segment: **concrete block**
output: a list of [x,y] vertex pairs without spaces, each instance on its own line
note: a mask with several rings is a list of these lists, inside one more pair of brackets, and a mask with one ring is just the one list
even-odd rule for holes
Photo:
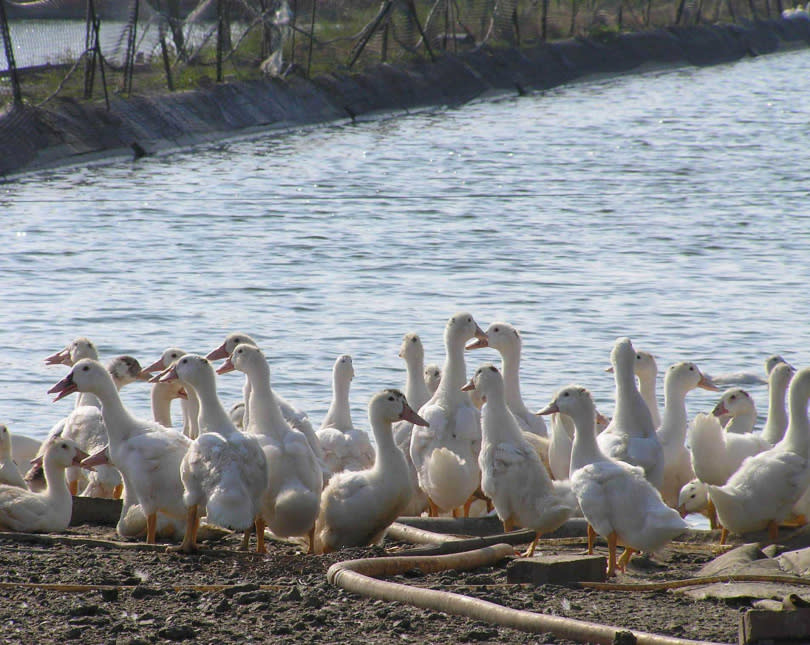
[[120,518],[122,507],[122,500],[86,497],[73,497],[72,513],[70,525],[93,524],[115,526]]
[[597,582],[605,581],[607,562],[605,556],[589,555],[551,555],[528,558],[521,558],[513,560],[507,567],[507,580],[511,583],[551,584],[564,585],[582,581]]
[[810,642],[810,608],[780,611],[773,611],[758,609],[751,609],[741,615],[739,626],[739,645],[745,645],[791,643],[805,643]]

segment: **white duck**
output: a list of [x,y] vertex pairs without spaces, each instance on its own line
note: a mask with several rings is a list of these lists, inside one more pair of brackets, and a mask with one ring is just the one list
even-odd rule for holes
[[786,394],[790,381],[795,373],[793,366],[783,361],[774,366],[770,371],[768,384],[769,400],[768,415],[762,431],[762,438],[774,445],[782,439],[788,424],[787,412],[785,404]]
[[5,485],[28,489],[23,478],[12,455],[12,436],[6,425],[0,423],[0,485]]
[[99,363],[90,359],[83,359],[78,362],[67,376],[48,391],[58,394],[55,401],[77,391],[93,392],[100,400],[108,437],[108,449],[110,460],[120,471],[125,487],[136,497],[147,517],[147,543],[155,543],[158,512],[174,517],[185,517],[185,509],[182,498],[183,490],[180,474],[180,463],[190,443],[184,435],[153,422],[136,419],[125,408],[110,373]]
[[637,389],[634,371],[636,352],[629,338],[618,338],[611,353],[611,358],[616,386],[616,401],[614,415],[609,425],[596,439],[600,449],[606,456],[642,467],[647,478],[656,488],[660,488],[663,482],[664,466],[664,457],[662,448],[654,427],[650,410]]
[[[306,437],[313,452],[321,463],[324,476],[327,479],[330,473],[324,462],[322,450],[307,413],[295,407],[274,391],[274,395],[285,419],[294,428],[302,432]],[[225,341],[217,348],[211,351],[206,357],[210,360],[217,360],[226,358],[231,354],[237,345],[244,343],[258,347],[256,341],[245,333],[232,333],[226,337]],[[246,377],[243,393],[245,406],[242,426],[246,427],[249,423],[249,400],[251,392],[250,384]]]
[[732,434],[747,434],[753,432],[757,418],[757,411],[754,401],[748,392],[740,388],[731,388],[724,392],[713,411],[713,415],[719,418],[729,418],[725,426],[725,432]]
[[38,455],[42,441],[33,437],[14,432],[11,438],[11,451],[12,457],[18,466],[27,464]]
[[[321,466],[311,449],[303,433],[291,427],[284,418],[272,392],[269,366],[261,350],[248,344],[243,344],[236,347],[232,354],[217,371],[221,374],[236,369],[246,374],[251,384],[251,390],[248,434],[256,437],[266,456],[269,480],[261,501],[261,514],[269,529],[279,537],[308,536],[310,553],[314,551],[314,526],[318,513],[323,482]],[[263,535],[259,534],[259,549],[263,550]]]
[[[167,427],[172,427],[170,408],[170,401],[174,398],[180,398],[183,415],[183,434],[192,439],[196,439],[199,433],[198,423],[199,411],[199,402],[193,388],[190,392],[183,388],[181,381],[158,382],[153,384],[152,397],[152,408],[155,421]],[[156,361],[142,370],[146,375],[166,370],[188,352],[175,347],[171,347],[166,349]],[[182,396],[178,397],[174,393],[179,390],[183,392]]]
[[[107,444],[107,431],[101,410],[94,405],[83,405],[77,407],[64,419],[53,427],[41,448],[43,451],[48,443],[60,438],[72,439],[85,452],[95,454]],[[66,472],[67,483],[72,494],[77,495],[81,487],[83,496],[90,497],[117,498],[121,496],[123,482],[116,468],[108,462],[100,464],[85,477],[83,469],[76,467],[69,467]],[[106,367],[118,392],[125,386],[138,380],[147,380],[136,358],[124,355],[112,359]],[[33,485],[41,474],[41,468],[35,464],[26,475],[26,479]],[[93,393],[83,392],[82,396],[89,395],[93,401],[99,402]]]
[[425,366],[424,373],[425,383],[431,396],[435,393],[438,388],[441,378],[441,366],[432,363]]
[[368,433],[360,429],[354,428],[351,417],[349,398],[351,382],[355,374],[353,367],[352,356],[342,355],[336,359],[332,370],[333,392],[330,406],[320,428],[316,433],[323,452],[323,459],[332,474],[346,470],[364,470],[373,466],[374,452]]
[[485,332],[485,338],[478,338],[467,346],[468,350],[486,347],[491,347],[500,353],[502,360],[502,370],[506,402],[509,410],[515,417],[521,430],[544,437],[548,436],[546,425],[544,420],[528,410],[521,396],[519,377],[519,372],[522,344],[522,339],[518,330],[509,323],[501,322],[492,322]]
[[[79,360],[86,358],[98,361],[99,355],[95,345],[91,340],[85,337],[77,337],[63,349],[45,358],[45,363],[49,365],[65,365],[71,367],[76,364]],[[91,405],[97,407],[101,405],[97,398],[93,394],[89,393],[81,393],[77,396],[75,404],[76,408],[86,405]]]
[[695,478],[686,483],[679,493],[677,510],[683,518],[692,513],[705,515],[710,520],[710,528],[713,530],[718,528],[716,514],[710,511],[707,485],[699,479]]
[[[689,528],[677,512],[666,505],[658,492],[645,477],[643,470],[621,461],[612,460],[603,454],[596,440],[595,429],[596,409],[590,394],[584,387],[570,386],[559,391],[549,405],[537,414],[565,413],[573,419],[576,427],[571,462],[571,485],[588,524],[589,552],[593,551],[593,539],[597,533],[607,539],[609,551],[608,576],[614,576],[617,568],[623,570],[635,551],[654,552]],[[615,549],[619,543],[625,545],[625,551],[617,563]]]
[[199,437],[191,442],[180,466],[180,474],[184,489],[183,501],[187,509],[186,527],[183,541],[177,549],[188,554],[197,550],[197,533],[203,508],[209,523],[229,529],[247,531],[255,524],[258,536],[263,536],[264,524],[260,514],[260,503],[268,482],[266,458],[256,438],[238,432],[217,395],[215,371],[210,362],[202,356],[185,354],[158,378],[164,381],[178,379],[195,391],[200,404],[199,425]]
[[482,443],[478,462],[481,469],[481,490],[490,498],[506,533],[519,526],[536,530],[536,536],[523,556],[532,556],[541,535],[555,530],[565,522],[578,507],[569,482],[552,482],[545,467],[531,444],[527,441],[506,401],[504,381],[496,367],[490,364],[483,364],[463,390],[477,389],[485,401],[482,411]]
[[810,369],[802,369],[793,377],[789,389],[789,423],[784,438],[777,445],[746,460],[723,486],[708,485],[709,495],[717,510],[718,517],[724,529],[738,534],[742,534],[767,528],[772,541],[776,540],[778,533],[778,524],[788,517],[794,505],[804,493],[810,479],[810,426],[807,415],[807,408],[810,397]]
[[445,329],[446,358],[439,387],[431,399],[420,409],[419,414],[429,425],[413,429],[410,452],[417,473],[420,487],[427,493],[431,515],[436,515],[441,511],[452,510],[456,515],[458,507],[464,506],[466,515],[480,482],[480,472],[477,461],[480,448],[480,413],[472,404],[467,393],[460,390],[467,382],[464,354],[465,342],[473,337],[484,338],[484,333],[469,313],[460,312],[449,319]]
[[701,388],[714,391],[718,389],[700,370],[694,362],[680,362],[669,367],[664,377],[665,397],[665,404],[663,421],[658,429],[657,434],[663,449],[665,462],[663,484],[661,490],[664,501],[673,508],[678,506],[678,498],[682,487],[695,477],[692,467],[690,453],[686,446],[686,440],[688,421],[685,400],[688,392],[696,388]]
[[395,445],[392,434],[392,422],[403,419],[423,427],[428,423],[413,411],[402,394],[396,390],[385,390],[374,395],[369,402],[369,422],[375,437],[375,462],[372,468],[362,471],[345,471],[332,477],[321,496],[321,510],[316,523],[315,534],[316,553],[325,553],[345,547],[376,543],[381,539],[386,529],[400,514],[410,499],[408,468],[403,455]]
[[8,530],[24,532],[57,532],[65,530],[69,525],[72,513],[72,498],[64,477],[64,469],[79,462],[87,456],[72,440],[60,439],[50,444],[42,457],[46,486],[42,492],[34,492],[13,485],[0,485],[0,530]]
[[[413,409],[420,409],[430,398],[433,392],[429,390],[425,379],[424,350],[421,338],[415,333],[411,332],[404,334],[399,353],[399,357],[404,359],[406,364],[406,380],[404,392],[406,399]],[[393,425],[393,435],[396,444],[404,456],[409,468],[411,488],[411,501],[401,513],[406,516],[419,516],[428,506],[426,493],[419,487],[418,476],[410,455],[410,446],[413,424],[407,421],[399,421]]]

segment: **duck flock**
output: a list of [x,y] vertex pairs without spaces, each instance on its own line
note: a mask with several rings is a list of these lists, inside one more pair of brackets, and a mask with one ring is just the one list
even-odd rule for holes
[[[713,411],[688,419],[685,401],[691,389],[720,389],[693,361],[670,365],[663,378],[665,407],[660,413],[656,394],[657,368],[653,355],[635,349],[628,338],[617,339],[610,356],[616,386],[613,418],[607,420],[597,410],[589,390],[576,384],[561,388],[543,409],[530,413],[520,394],[521,334],[512,324],[494,321],[484,332],[468,312],[451,316],[444,331],[445,365],[424,365],[424,349],[417,333],[405,333],[399,355],[407,365],[403,391],[387,388],[370,397],[367,414],[374,441],[351,421],[348,395],[354,372],[351,355],[338,356],[333,368],[333,401],[317,432],[306,414],[272,390],[270,368],[259,346],[248,334],[234,333],[205,356],[170,348],[146,368],[131,356],[120,356],[104,366],[92,341],[82,337],[46,359],[47,364],[70,366],[70,372],[49,390],[57,400],[75,394],[75,406],[42,443],[0,426],[0,530],[58,532],[69,526],[73,495],[123,498],[117,531],[122,537],[174,542],[170,549],[195,552],[201,523],[245,533],[241,548],[249,549],[254,528],[257,552],[265,552],[265,529],[278,536],[305,538],[310,554],[379,542],[390,525],[401,515],[497,513],[506,532],[520,527],[534,529],[538,538],[576,515],[587,519],[589,553],[598,534],[608,543],[608,576],[623,570],[635,551],[654,552],[686,530],[685,515],[704,512],[722,536],[766,530],[775,541],[780,524],[804,522],[810,505],[810,424],[806,413],[810,391],[810,368],[798,372],[778,355],[766,360],[769,390],[768,415],[764,427],[755,432],[756,408],[750,394],[736,386],[722,393]],[[137,419],[122,402],[118,390],[135,380],[150,380],[153,419]],[[227,411],[217,395],[217,378],[234,370],[245,374],[244,400]],[[502,364],[483,363],[468,376],[465,359],[484,346],[500,352]],[[180,401],[183,425],[172,425],[172,401]],[[534,554],[536,538],[524,555]]]

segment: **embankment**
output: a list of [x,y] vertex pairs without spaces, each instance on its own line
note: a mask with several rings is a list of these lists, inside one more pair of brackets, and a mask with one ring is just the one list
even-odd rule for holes
[[805,17],[751,22],[743,25],[677,27],[624,34],[605,40],[578,39],[539,45],[531,48],[500,50],[487,48],[459,55],[445,54],[435,62],[414,63],[404,68],[381,64],[362,73],[334,73],[311,80],[300,78],[229,83],[192,91],[112,99],[110,108],[69,99],[54,99],[44,107],[18,106],[0,116],[0,176],[108,156],[132,155],[134,149],[148,153],[195,144],[261,128],[280,128],[367,116],[378,113],[394,113],[431,106],[457,105],[488,94],[542,90],[597,73],[626,73],[646,66],[711,65],[810,45],[810,19]]

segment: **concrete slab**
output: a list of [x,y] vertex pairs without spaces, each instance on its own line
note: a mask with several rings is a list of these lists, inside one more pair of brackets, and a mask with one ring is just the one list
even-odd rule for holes
[[606,580],[606,570],[607,562],[605,556],[573,555],[551,555],[526,558],[519,558],[511,561],[507,567],[507,579],[509,583],[518,584],[523,583],[538,584],[551,584],[564,585],[579,582],[602,582]]

